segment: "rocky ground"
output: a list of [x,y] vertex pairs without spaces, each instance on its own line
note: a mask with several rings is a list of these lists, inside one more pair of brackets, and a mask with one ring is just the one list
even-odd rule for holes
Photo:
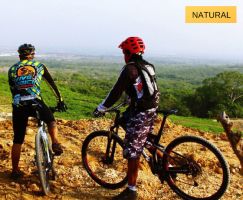
[[[34,164],[34,138],[36,127],[34,120],[29,122],[28,130],[22,150],[20,165],[21,169],[24,173],[24,177],[16,182],[9,178],[11,168],[10,153],[12,142],[12,125],[10,120],[5,119],[9,116],[5,115],[0,123],[0,199],[5,199],[9,200],[14,199],[33,199],[37,200],[46,199],[61,199],[65,200],[80,199],[109,199],[119,193],[123,189],[115,190],[111,190],[105,189],[95,183],[88,175],[84,169],[81,160],[81,154],[80,150],[84,139],[91,131],[102,129],[108,129],[111,121],[107,119],[70,121],[62,120],[58,120],[59,133],[59,137],[64,147],[64,151],[63,155],[55,159],[55,168],[57,172],[57,176],[56,180],[51,182],[51,188],[52,192],[48,197],[41,194],[38,179],[35,173],[37,168]],[[204,137],[214,143],[222,152],[229,163],[231,174],[230,184],[226,194],[220,199],[224,200],[243,199],[243,182],[242,175],[239,174],[240,164],[236,157],[232,151],[225,135],[215,136],[209,133],[204,133],[168,123],[166,132],[162,142],[167,143],[180,135],[187,133]],[[139,199],[159,199],[163,200],[174,199],[180,199],[168,186],[166,183],[162,185],[157,177],[156,177],[148,170],[147,163],[142,160],[140,168],[138,183]]]

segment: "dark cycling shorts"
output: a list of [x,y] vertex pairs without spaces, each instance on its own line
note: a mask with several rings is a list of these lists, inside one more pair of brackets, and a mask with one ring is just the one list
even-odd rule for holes
[[[31,106],[33,102],[31,99],[30,101],[27,101],[23,103],[25,104],[17,107],[13,105],[13,110],[12,117],[14,134],[14,138],[13,143],[16,144],[21,144],[23,143],[26,131],[26,129],[28,121],[28,117],[36,117],[36,113],[35,109]],[[49,123],[55,121],[53,114],[49,108],[50,107],[47,107],[43,101],[39,100],[35,100],[40,106],[40,111],[39,109],[40,117],[44,122],[48,124]]]
[[138,112],[138,113],[131,116],[127,122],[126,125],[125,130],[126,128],[126,133],[124,141],[125,145],[123,153],[124,157],[128,159],[137,158],[139,158],[143,150],[145,143],[147,139],[148,133],[151,133],[153,129],[154,120],[156,116],[156,110],[155,108],[142,112]]

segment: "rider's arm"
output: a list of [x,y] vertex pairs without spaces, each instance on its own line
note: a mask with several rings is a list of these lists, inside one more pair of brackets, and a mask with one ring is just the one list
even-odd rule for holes
[[57,99],[57,100],[62,101],[62,99],[59,91],[55,83],[46,67],[47,66],[43,66],[44,68],[44,72],[43,77],[49,85],[53,91],[53,92],[55,95]]
[[123,68],[117,81],[108,95],[101,105],[107,108],[111,107],[121,96],[123,92],[127,88],[129,83],[134,82],[134,81],[138,76],[137,68],[131,65],[130,66],[126,66]]
[[10,88],[10,90],[13,96],[16,92],[16,88],[14,86],[13,76],[12,78],[13,74],[12,75],[11,70],[9,70],[8,73],[8,81]]

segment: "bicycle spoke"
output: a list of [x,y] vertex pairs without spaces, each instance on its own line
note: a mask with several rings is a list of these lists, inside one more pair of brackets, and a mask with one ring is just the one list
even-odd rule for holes
[[37,134],[36,137],[36,159],[39,175],[40,181],[44,194],[48,194],[50,189],[49,182],[49,175],[50,167],[47,158],[47,154],[45,150],[45,148],[43,138],[41,138],[40,134]]
[[[177,173],[177,179],[181,181],[176,182],[177,186],[188,192],[188,194],[191,194],[201,196],[203,192],[204,193],[211,193],[209,192],[215,193],[218,189],[217,187],[221,185],[222,183],[222,176],[220,177],[215,176],[215,173],[210,173],[212,169],[209,167],[214,167],[215,165],[215,161],[217,161],[210,152],[204,151],[205,155],[202,159],[199,155],[201,152],[202,146],[199,144],[194,144],[190,143],[192,144],[185,144],[180,146],[173,150],[178,151],[184,156],[190,160],[193,159],[193,161],[200,164],[199,168],[203,168],[202,172],[195,175],[190,174],[192,173],[185,174]],[[175,161],[177,162],[173,162],[173,164],[178,165],[187,165],[189,169],[190,167],[190,163],[184,163],[180,160]],[[215,180],[211,183],[215,185],[215,187],[212,187],[212,185],[210,185],[210,190],[207,186],[210,184],[207,184],[209,179],[211,179]],[[193,156],[191,153],[188,154],[187,152],[193,152]],[[215,188],[213,191],[212,192],[212,188]],[[184,162],[188,162],[185,159]],[[204,166],[201,165],[203,164]]]
[[172,189],[178,188],[177,192],[182,195],[184,194],[194,198],[193,199],[207,198],[209,199],[220,191],[221,193],[221,188],[224,188],[224,179],[223,170],[225,170],[225,166],[223,168],[217,154],[211,149],[209,144],[209,148],[204,146],[208,144],[207,142],[202,144],[194,141],[183,141],[176,144],[167,152],[166,169],[169,174],[168,182]]
[[[99,136],[92,138],[87,145],[85,143],[85,155],[83,159],[84,164],[87,170],[93,179],[102,185],[102,184],[108,187],[113,187],[114,184],[123,183],[127,175],[127,161],[123,157],[122,152],[123,154],[123,150],[119,143],[112,138],[109,148],[107,148],[108,140],[108,135],[99,135]],[[116,145],[113,151],[112,150],[113,146],[116,141]],[[112,156],[112,151],[114,154]]]

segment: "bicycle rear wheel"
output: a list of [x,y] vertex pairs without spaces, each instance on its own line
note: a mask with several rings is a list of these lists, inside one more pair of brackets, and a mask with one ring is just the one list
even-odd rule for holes
[[[35,140],[36,161],[36,162],[38,170],[39,177],[42,189],[45,195],[46,195],[50,192],[49,175],[49,166],[45,149],[45,142],[43,138],[42,139],[41,135],[39,131],[36,135]],[[48,149],[49,151],[49,146]]]
[[182,136],[172,141],[166,148],[163,158],[163,168],[166,180],[171,189],[184,199],[191,200],[217,200],[223,195],[227,188],[229,183],[229,169],[228,165],[220,151],[212,144],[206,140],[202,138],[193,136]]
[[84,166],[86,170],[93,180],[103,187],[111,189],[115,189],[119,188],[123,186],[127,183],[127,160],[123,156],[123,141],[118,136],[107,131],[99,131],[91,133],[84,141],[82,148],[82,159]]

